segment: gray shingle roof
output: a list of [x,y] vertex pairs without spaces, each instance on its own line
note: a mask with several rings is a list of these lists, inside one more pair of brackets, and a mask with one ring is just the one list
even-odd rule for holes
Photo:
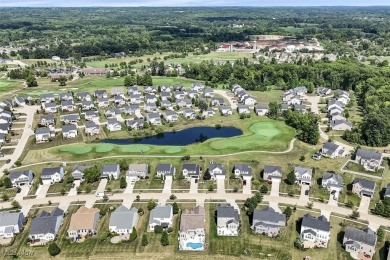
[[53,168],[44,168],[42,171],[41,176],[50,176],[56,173],[60,173],[62,168],[63,167],[55,167]]
[[216,169],[220,169],[222,170],[222,174],[225,174],[225,170],[226,171],[222,164],[218,164],[214,163],[212,164],[210,164],[209,167],[209,171],[211,172],[215,170]]
[[158,206],[151,210],[149,220],[149,224],[153,223],[155,218],[169,218],[171,215],[172,209],[172,205],[167,205],[165,206]]
[[55,231],[57,219],[58,217],[63,215],[64,211],[58,208],[54,208],[51,212],[47,212],[43,211],[42,213],[32,220],[31,226],[30,228],[29,235],[34,235],[50,233],[55,234],[56,230]]
[[311,168],[307,168],[298,166],[296,166],[294,170],[294,172],[299,174],[301,176],[306,173],[308,173],[311,177],[312,175],[312,170]]
[[174,168],[172,164],[158,164],[157,167],[157,172],[164,173],[164,174],[170,176],[168,175],[173,175],[174,173]]
[[32,170],[27,170],[25,171],[19,171],[11,172],[9,175],[10,180],[13,180],[18,178],[22,175],[30,176],[29,175],[31,174],[32,176]]
[[330,231],[330,223],[324,216],[320,216],[317,218],[312,217],[310,214],[305,214],[303,217],[302,222],[302,226],[303,226],[319,230],[328,231]]
[[109,172],[115,172],[119,171],[119,165],[117,164],[105,164],[102,169],[102,173]]
[[281,175],[282,173],[282,168],[280,166],[276,166],[266,165],[264,167],[264,173],[268,173],[279,172]]
[[22,215],[24,219],[24,217],[22,212],[14,212],[4,211],[0,213],[0,227],[17,225],[18,224],[20,215]]
[[226,218],[232,218],[236,220],[237,221],[239,221],[239,214],[237,209],[236,209],[232,206],[228,204],[226,205],[217,205],[217,217]]
[[343,179],[340,175],[336,174],[333,172],[325,172],[323,176],[322,181],[332,179],[336,181],[337,182],[337,186],[341,187],[343,183]]
[[254,210],[253,215],[253,221],[268,222],[277,224],[277,223],[281,222],[285,223],[286,221],[286,216],[287,215],[276,212],[275,211],[274,209],[270,207],[266,207],[266,208],[259,210]]
[[246,164],[235,164],[234,169],[237,170],[235,169],[239,170],[241,174],[245,174],[249,176],[253,175],[252,174],[252,167],[251,169],[250,165]]
[[347,227],[345,231],[344,238],[346,238],[350,240],[361,242],[368,245],[375,246],[377,241],[377,236],[371,230],[367,229],[360,230],[352,227]]
[[373,181],[368,180],[359,178],[355,178],[355,181],[354,179],[353,184],[359,183],[361,186],[367,189],[374,190],[375,188],[375,182]]
[[386,190],[384,196],[390,196],[390,184],[388,184],[386,188]]
[[134,218],[136,218],[138,214],[138,210],[135,208],[129,209],[126,207],[122,205],[120,205],[111,215],[110,217],[109,226],[116,226],[118,230],[119,229],[124,229],[131,230],[133,227],[133,222]]
[[382,156],[382,153],[366,150],[362,149],[358,149],[356,156],[363,157],[361,158],[370,160],[372,159],[377,160],[381,160]]
[[194,163],[184,163],[182,167],[184,169],[182,170],[187,170],[189,172],[195,172],[195,174],[199,175],[199,165]]
[[50,128],[46,127],[40,127],[42,128],[38,128],[35,130],[35,134],[50,134]]
[[64,132],[77,131],[77,127],[75,125],[71,124],[66,124],[68,125],[63,125],[62,128],[62,132]]

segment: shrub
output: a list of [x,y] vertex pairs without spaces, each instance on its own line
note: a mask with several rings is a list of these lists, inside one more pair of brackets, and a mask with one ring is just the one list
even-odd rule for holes
[[180,213],[179,212],[179,207],[177,203],[175,201],[172,206],[173,215],[174,214]]
[[208,168],[204,174],[203,179],[206,180],[210,180],[211,178],[211,173],[210,175]]
[[163,231],[163,227],[159,225],[156,225],[154,228],[154,232],[157,233],[162,233]]
[[14,202],[13,200],[11,204],[13,208],[20,208],[20,205],[18,201],[14,200]]
[[260,192],[264,194],[267,193],[268,193],[268,189],[267,185],[263,185],[262,187],[261,185]]
[[135,227],[133,227],[132,232],[130,235],[129,240],[130,242],[134,241],[137,237],[137,231]]
[[120,187],[121,189],[125,189],[127,187],[127,183],[125,177],[122,176],[120,179]]
[[158,204],[154,201],[152,200],[151,199],[148,203],[147,207],[149,211],[150,211],[156,207],[157,205]]
[[20,167],[22,164],[19,160],[14,163],[17,167]]
[[290,206],[287,206],[283,212],[286,216],[288,219],[292,214],[292,210]]
[[51,256],[55,256],[59,254],[61,251],[61,250],[56,243],[54,243],[54,242],[50,244],[48,248],[48,251]]
[[212,184],[210,186],[209,184],[208,191],[212,192],[213,190],[214,192],[214,188]]
[[3,181],[4,187],[7,188],[7,189],[12,187],[12,183],[9,177],[5,177]]
[[4,193],[2,196],[2,200],[4,201],[8,201],[9,200],[9,196],[8,195]]
[[168,233],[172,233],[173,232],[173,228],[171,227],[170,226],[167,230]]
[[147,246],[148,244],[148,238],[146,234],[143,234],[142,241],[141,245],[143,246]]
[[170,245],[169,244],[169,239],[168,234],[165,230],[162,234],[161,240],[161,244],[164,246]]
[[177,198],[173,193],[170,197],[171,200],[175,200]]

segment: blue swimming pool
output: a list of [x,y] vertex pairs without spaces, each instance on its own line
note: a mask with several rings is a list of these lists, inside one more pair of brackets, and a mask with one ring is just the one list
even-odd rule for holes
[[189,242],[188,244],[187,242],[187,247],[189,247],[193,249],[198,249],[203,247],[203,243],[195,243]]

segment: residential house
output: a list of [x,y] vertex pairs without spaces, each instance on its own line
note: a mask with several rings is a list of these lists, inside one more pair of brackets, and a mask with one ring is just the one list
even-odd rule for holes
[[327,157],[334,158],[343,157],[347,155],[347,153],[343,148],[343,147],[337,144],[331,142],[327,142],[323,144],[323,148],[321,149],[321,153],[322,155]]
[[330,99],[329,98],[327,107],[328,111],[329,111],[335,108],[340,109],[342,112],[345,105],[341,102],[337,100],[333,99]]
[[126,173],[126,180],[131,183],[134,183],[139,180],[147,178],[149,175],[149,169],[148,164],[140,163],[142,164],[130,164],[128,169]]
[[11,181],[13,187],[20,186],[28,186],[32,184],[33,179],[33,175],[32,170],[27,170],[23,171],[14,171],[9,174],[9,177]]
[[146,115],[146,119],[148,123],[149,122],[152,125],[161,125],[161,118],[159,113],[149,113]]
[[188,91],[188,95],[191,99],[194,98],[198,98],[199,96],[199,95],[198,91],[194,90],[190,90]]
[[282,169],[280,166],[276,166],[266,165],[264,166],[263,175],[263,179],[269,182],[271,182],[275,179],[280,180],[282,179]]
[[105,90],[95,90],[94,93],[94,97],[98,99],[104,98],[108,98],[107,91]]
[[355,161],[363,166],[365,170],[371,171],[375,171],[379,168],[380,168],[382,163],[383,157],[382,153],[378,152],[375,152],[367,150],[362,149],[358,149],[357,153],[356,154]]
[[158,112],[158,108],[156,104],[154,103],[146,103],[144,106],[144,110],[147,112],[151,112],[155,113]]
[[369,228],[365,228],[361,230],[353,227],[347,227],[344,233],[343,241],[343,245],[346,251],[350,254],[353,259],[362,259],[367,260],[372,259],[373,255],[375,254],[375,250],[377,241],[377,236],[374,231]]
[[352,128],[352,123],[347,121],[339,120],[331,120],[330,122],[330,126],[332,130],[338,131],[342,131],[351,130]]
[[48,212],[43,211],[39,214],[32,220],[29,232],[29,239],[33,241],[37,241],[46,243],[54,240],[59,230],[63,220],[64,211],[57,207]]
[[188,119],[195,119],[196,117],[196,112],[191,108],[186,108],[188,109],[184,109],[183,112],[183,116]]
[[249,106],[245,105],[238,105],[237,108],[238,113],[241,114],[250,114],[250,111]]
[[76,212],[72,214],[70,221],[69,227],[67,232],[69,237],[73,239],[77,240],[83,237],[90,236],[96,234],[96,226],[99,219],[99,214],[100,210],[97,208],[88,208],[82,205]]
[[108,119],[106,123],[107,128],[110,132],[119,131],[123,128],[122,127],[119,121],[115,118],[113,119]]
[[390,184],[387,184],[387,185],[384,195],[385,199],[387,197],[390,197]]
[[55,131],[53,131],[49,128],[47,127],[43,127],[41,128],[37,128],[35,131],[35,139],[37,143],[42,142],[48,142],[51,138],[55,137]]
[[232,115],[233,112],[231,107],[229,106],[227,106],[223,105],[225,106],[221,106],[220,105],[219,110],[221,114],[222,115],[226,115],[224,116],[231,115]]
[[321,96],[325,96],[330,94],[331,93],[331,89],[324,87],[318,87],[317,90],[317,94]]
[[42,107],[45,112],[48,113],[56,113],[57,111],[57,107],[56,103],[52,102],[50,103],[42,103]]
[[335,113],[334,111],[334,113],[330,115],[330,120],[333,121],[339,120],[340,121],[347,121],[347,119],[340,113],[336,111]]
[[191,178],[198,180],[200,176],[200,168],[198,164],[192,163],[184,163],[182,167],[182,173],[183,177],[187,178],[188,179],[193,179]]
[[321,215],[317,218],[315,218],[309,214],[305,214],[302,219],[301,226],[300,235],[300,239],[303,244],[304,248],[311,248],[320,247],[327,248],[330,237],[330,223],[327,218]]
[[51,168],[46,168],[42,169],[41,176],[40,175],[43,184],[51,184],[60,182],[63,179],[64,175],[64,168],[62,167],[55,167]]
[[161,100],[164,101],[169,100],[167,99],[171,98],[171,92],[161,92],[160,95]]
[[100,98],[98,99],[97,100],[99,109],[100,108],[105,108],[109,106],[110,102],[108,98]]
[[176,168],[171,164],[164,163],[160,163],[158,164],[157,165],[157,177],[165,179],[169,178],[172,179],[174,175],[175,177],[176,172]]
[[55,99],[54,94],[48,93],[50,94],[42,94],[40,97],[41,104],[42,103],[50,103],[55,102]]
[[77,125],[78,122],[80,118],[79,114],[68,114],[66,115],[61,115],[60,118],[61,122],[63,122],[65,124],[72,124]]
[[102,169],[100,177],[103,178],[109,178],[118,179],[120,174],[120,168],[119,164],[104,164]]
[[123,205],[120,205],[120,206],[116,208],[114,212],[113,211],[110,217],[109,226],[109,228],[110,232],[114,232],[121,235],[129,235],[133,232],[133,228],[135,228],[137,224],[138,220],[138,209],[134,208],[129,209]]
[[111,88],[111,96],[123,96],[124,98],[124,89],[119,87],[120,88]]
[[238,232],[240,224],[240,219],[239,210],[228,204],[225,205],[217,205],[216,216],[217,214],[217,232],[218,236],[238,236]]
[[212,179],[225,179],[226,171],[223,165],[222,164],[214,163],[210,163],[209,166],[208,170],[210,174]]
[[153,86],[145,86],[144,88],[144,92],[147,93],[152,94],[156,94],[158,91],[157,87]]
[[307,185],[311,185],[312,177],[312,169],[298,166],[297,165],[294,169],[294,173],[296,177],[296,182],[301,185],[303,184]]
[[255,113],[259,116],[263,116],[267,114],[269,111],[269,106],[265,104],[257,104],[254,109]]
[[185,91],[185,87],[182,85],[174,85],[173,88],[174,91]]
[[76,108],[76,107],[73,101],[72,100],[70,101],[62,101],[61,104],[61,110],[64,111],[70,112],[75,110]]
[[242,98],[242,104],[252,106],[256,104],[257,102],[252,96],[248,95]]
[[208,97],[214,97],[214,90],[210,88],[205,88],[203,91],[203,96],[207,98]]
[[67,139],[76,138],[78,135],[77,129],[76,125],[72,124],[67,124],[62,126],[62,131],[63,139]]
[[279,235],[281,228],[286,226],[286,215],[281,213],[276,212],[272,207],[267,207],[260,210],[255,209],[253,213],[252,225],[251,228],[255,233],[264,234],[270,237],[275,237]]
[[3,239],[7,239],[11,238],[16,234],[17,234],[21,233],[23,229],[24,217],[23,213],[21,212],[15,212],[4,211],[0,212],[0,235]]
[[294,94],[301,96],[302,95],[307,94],[307,88],[304,86],[298,86],[300,87],[295,87],[293,90]]
[[120,109],[116,108],[111,108],[113,109],[107,109],[104,113],[106,117],[107,118],[111,118],[111,119],[115,118],[119,118],[121,117],[121,113]]
[[70,92],[66,93],[60,93],[59,98],[61,101],[73,101],[73,98],[72,93],[68,93]]
[[127,115],[135,115],[137,112],[139,115],[140,111],[140,107],[137,105],[131,105],[129,106],[125,106],[123,109],[123,113]]
[[296,105],[301,104],[301,101],[299,96],[294,96],[290,98],[287,102],[288,105]]
[[253,170],[251,166],[247,164],[238,163],[234,165],[234,171],[233,169],[234,175],[237,179],[238,178],[240,177],[250,183],[251,180],[253,176]]
[[128,94],[131,95],[135,94],[139,95],[142,93],[138,90],[137,86],[129,86],[128,89]]
[[91,97],[90,93],[86,92],[80,92],[76,94],[76,98],[81,101],[92,101],[92,97]]
[[40,121],[39,125],[42,126],[51,126],[49,125],[54,126],[55,124],[55,122],[54,115],[43,115],[40,117]]
[[13,103],[16,106],[24,106],[26,105],[26,101],[28,101],[27,97],[17,96],[15,98],[14,96]]
[[282,102],[280,111],[282,112],[286,111],[290,109],[289,105],[287,103],[283,103]]
[[139,94],[132,94],[131,96],[130,94],[129,100],[130,104],[140,104],[142,101],[141,95]]
[[307,108],[306,105],[300,104],[295,104],[294,107],[294,111],[295,111],[305,114],[307,112]]
[[160,226],[166,229],[172,226],[173,222],[173,214],[172,205],[168,205],[164,206],[158,205],[158,206],[151,210],[150,213],[148,225],[149,229],[149,231],[153,231],[156,226]]
[[108,75],[106,74],[110,72],[110,69],[104,68],[83,68],[82,71],[86,76],[92,75],[97,76]]
[[98,121],[99,119],[99,113],[96,111],[86,111],[85,114],[85,120],[90,121]]
[[147,94],[146,94],[144,98],[144,102],[147,104],[154,103],[154,105],[157,101],[157,97],[155,95]]
[[178,114],[174,111],[165,111],[163,114],[163,118],[168,122],[177,122],[179,118]]
[[352,192],[360,196],[360,197],[365,196],[372,198],[374,194],[376,186],[376,185],[375,181],[372,181],[364,179],[359,178],[355,178],[352,184]]
[[94,103],[91,101],[82,101],[81,104],[82,109],[85,110],[91,110],[95,109]]
[[136,119],[132,120],[126,120],[125,123],[128,128],[136,130],[142,129],[144,126],[144,122],[146,122],[142,119]]
[[84,178],[84,171],[87,169],[93,167],[90,165],[85,165],[81,166],[77,166],[73,167],[73,169],[71,173],[71,174],[75,181],[76,180],[83,180]]
[[330,191],[336,191],[340,192],[342,191],[343,183],[343,179],[340,175],[336,174],[333,172],[325,172],[322,178],[322,186]]
[[171,92],[173,88],[172,86],[162,85],[161,87],[160,85],[161,92]]
[[176,106],[181,107],[179,108],[188,107],[186,108],[192,107],[192,103],[190,99],[182,99],[180,100],[176,100],[175,102]]
[[224,100],[223,98],[219,98],[215,97],[211,99],[211,105],[214,106],[221,106],[225,104]]
[[199,92],[204,91],[202,90],[206,87],[205,86],[203,83],[199,82],[195,83],[192,83],[192,84],[190,88],[192,90]]
[[202,116],[205,118],[213,117],[215,114],[215,112],[213,108],[210,107],[208,108],[202,112]]
[[205,221],[206,223],[205,216],[205,210],[202,206],[197,206],[192,210],[184,209],[181,215],[179,234],[179,250],[196,250],[200,251],[205,249],[205,227],[206,229]]
[[0,124],[0,134],[7,135],[10,130],[11,127],[9,123],[2,123],[4,124]]
[[94,122],[86,122],[85,125],[85,131],[86,135],[94,136],[95,135],[99,135],[100,133],[100,129],[99,125]]

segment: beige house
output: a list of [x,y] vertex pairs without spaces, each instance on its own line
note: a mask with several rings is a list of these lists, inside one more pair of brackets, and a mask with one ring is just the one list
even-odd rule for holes
[[88,208],[84,206],[82,206],[71,217],[70,224],[68,230],[68,236],[73,239],[77,240],[88,235],[94,235],[96,232],[96,226],[99,219],[99,214],[100,210],[96,208]]

